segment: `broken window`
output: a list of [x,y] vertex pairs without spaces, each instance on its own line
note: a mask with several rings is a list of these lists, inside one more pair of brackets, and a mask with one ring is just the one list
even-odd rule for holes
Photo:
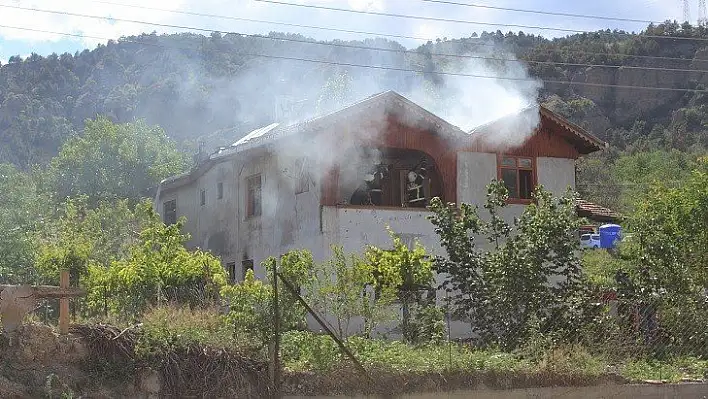
[[262,186],[261,175],[256,175],[247,179],[247,187],[246,210],[246,216],[251,217],[260,216],[262,211],[261,209],[262,207]]
[[236,283],[236,271],[235,266],[236,268],[236,262],[230,262],[226,264],[226,268],[229,278],[229,282],[232,284]]
[[222,199],[223,197],[223,184],[222,182],[218,182],[217,185],[217,199]]
[[200,205],[203,206],[205,205],[206,201],[206,192],[203,188],[200,192]]
[[245,280],[246,275],[248,271],[249,270],[254,271],[254,261],[251,259],[244,259],[242,262],[242,279]]
[[508,156],[501,156],[499,176],[504,183],[508,191],[510,199],[525,200],[531,200],[535,186],[534,177],[534,164],[532,158]]
[[429,182],[427,178],[427,163],[425,159],[422,159],[419,163],[409,170],[406,175],[405,197],[404,205],[415,207],[426,207],[429,198],[425,195],[429,191],[427,185]]
[[299,159],[295,162],[295,171],[296,181],[295,194],[303,193],[309,191],[309,175],[306,168],[306,160],[304,157]]
[[172,199],[174,200],[167,201],[163,203],[163,220],[166,225],[171,225],[177,223],[177,214],[176,199]]
[[378,159],[367,161],[365,157],[357,178],[360,183],[349,200],[352,205],[384,206],[393,207],[416,207],[423,208],[427,206],[431,198],[442,195],[442,180],[437,173],[431,158],[426,154],[417,150],[394,149],[385,149],[378,152]]

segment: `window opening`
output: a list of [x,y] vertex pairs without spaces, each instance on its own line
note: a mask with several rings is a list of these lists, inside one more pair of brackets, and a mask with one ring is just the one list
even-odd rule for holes
[[231,284],[237,283],[236,282],[236,263],[234,262],[228,262],[226,266],[227,272],[229,276],[229,280]]
[[295,171],[297,180],[296,184],[295,193],[296,194],[304,193],[309,191],[309,174],[307,170],[306,160],[304,157],[297,160],[295,164]]
[[167,201],[163,203],[163,220],[166,225],[171,225],[177,223],[177,215],[176,200],[172,199],[174,200]]
[[507,156],[502,156],[500,164],[500,178],[504,183],[508,191],[510,199],[525,200],[531,200],[533,192],[535,188],[533,162],[531,158]]
[[261,175],[257,175],[247,179],[247,205],[246,213],[247,217],[251,217],[260,216],[262,211],[262,190],[262,186]]
[[252,259],[246,259],[242,261],[242,278],[244,281],[248,270],[254,271],[254,263]]
[[349,199],[349,203],[353,205],[424,208],[428,205],[431,198],[442,194],[442,181],[434,168],[434,164],[424,152],[413,150],[385,149],[378,152],[380,156],[369,160],[369,165],[364,161],[359,167],[356,178],[360,183]]

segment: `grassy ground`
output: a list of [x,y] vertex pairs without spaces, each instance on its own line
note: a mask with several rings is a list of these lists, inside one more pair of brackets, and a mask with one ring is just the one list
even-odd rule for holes
[[[399,374],[452,373],[476,373],[502,375],[551,375],[561,378],[590,381],[609,374],[619,375],[631,381],[660,380],[675,382],[685,378],[702,379],[708,371],[708,361],[692,358],[669,358],[663,361],[649,360],[638,356],[619,361],[591,352],[581,347],[566,347],[543,351],[524,351],[535,355],[474,349],[468,346],[446,343],[415,346],[396,341],[377,340],[355,337],[348,339],[347,344],[365,368]],[[260,348],[243,338],[235,337],[215,311],[191,311],[182,309],[160,308],[148,313],[143,321],[143,329],[150,337],[150,345],[186,345],[194,343],[212,347],[226,348],[267,359],[267,348]],[[338,369],[350,367],[348,359],[342,355],[330,337],[306,332],[291,331],[283,334],[281,341],[281,357],[285,371],[292,373],[330,373]]]

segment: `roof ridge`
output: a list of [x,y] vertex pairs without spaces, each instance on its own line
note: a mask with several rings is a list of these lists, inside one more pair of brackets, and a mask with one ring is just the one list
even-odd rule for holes
[[529,104],[507,114],[497,118],[490,121],[476,126],[469,130],[468,133],[473,133],[480,129],[484,128],[499,122],[510,117],[518,115],[531,110],[535,107],[540,107],[540,104],[529,103]]

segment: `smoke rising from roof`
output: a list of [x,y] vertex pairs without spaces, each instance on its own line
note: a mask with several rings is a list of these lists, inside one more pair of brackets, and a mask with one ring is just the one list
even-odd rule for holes
[[[393,90],[465,132],[476,134],[475,128],[504,118],[503,123],[494,123],[495,131],[485,136],[485,140],[504,147],[513,147],[523,144],[539,123],[537,98],[542,83],[531,78],[524,64],[510,60],[510,54],[501,48],[478,46],[488,51],[469,54],[500,58],[494,60],[470,58],[433,56],[429,53],[459,53],[453,49],[445,49],[445,41],[436,47],[431,44],[418,49],[416,53],[367,50],[348,50],[337,57],[337,62],[384,66],[405,69],[414,69],[429,72],[417,72],[311,64],[286,60],[267,62],[240,72],[235,79],[226,77],[214,79],[211,86],[221,88],[211,96],[210,107],[235,109],[234,117],[258,127],[275,122],[280,124],[266,135],[286,131],[297,134],[298,122],[334,112],[378,93]],[[379,159],[359,149],[361,138],[377,138],[386,126],[385,116],[394,110],[380,108],[368,110],[366,115],[351,121],[346,129],[330,132],[328,139],[309,140],[306,136],[273,144],[272,150],[285,180],[294,187],[302,168],[312,181],[319,181],[334,162],[340,165],[340,186],[354,189],[362,173],[360,165],[375,165]],[[310,53],[318,46],[288,43],[272,51],[280,55],[319,58]],[[405,50],[400,44],[381,39],[363,41],[366,46]],[[417,127],[423,121],[409,117],[401,122]],[[194,91],[193,86],[182,92]],[[238,100],[234,105],[234,92]]]

